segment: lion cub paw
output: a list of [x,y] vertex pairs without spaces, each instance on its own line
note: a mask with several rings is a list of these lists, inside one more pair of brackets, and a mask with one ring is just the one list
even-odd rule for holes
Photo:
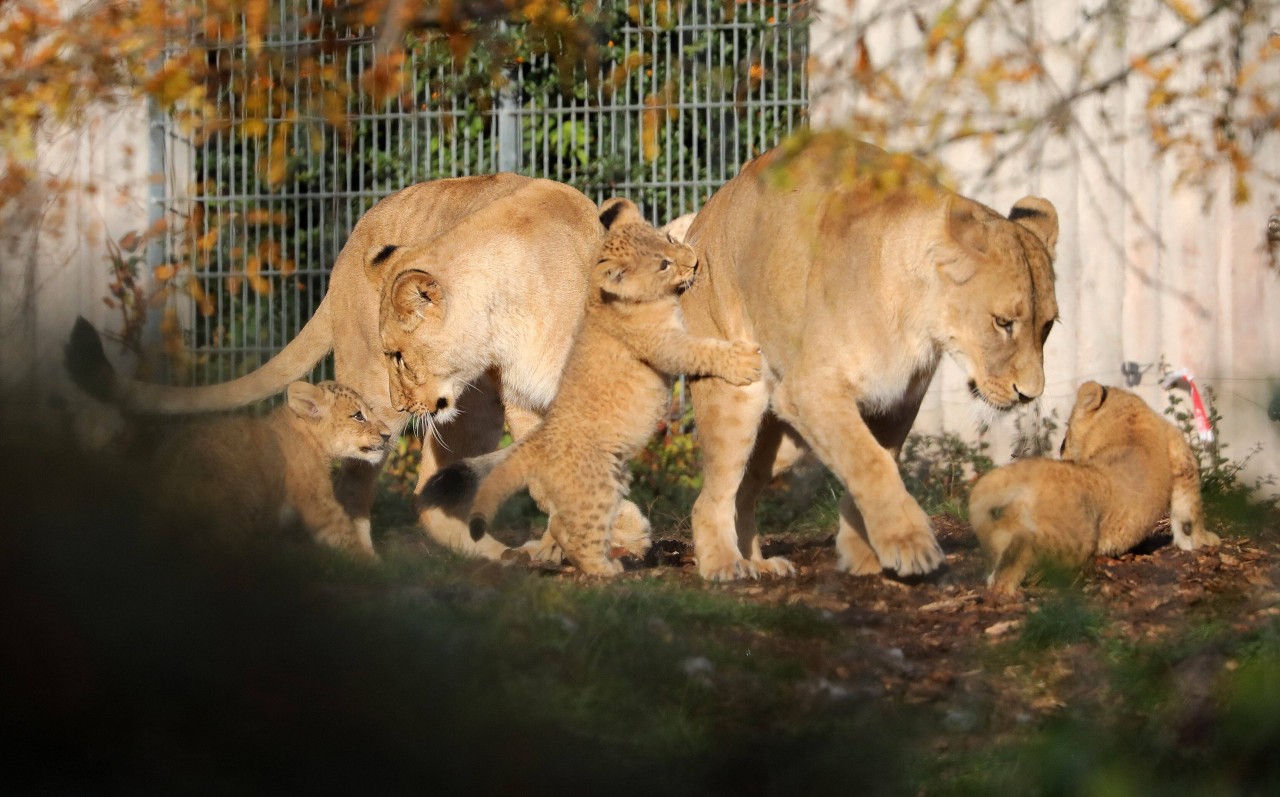
[[527,541],[517,549],[526,552],[534,562],[539,562],[555,564],[560,564],[564,559],[564,553],[560,546],[556,543],[551,533],[547,530],[540,539]]
[[725,370],[720,376],[731,384],[737,386],[744,386],[758,381],[761,377],[763,364],[761,350],[756,344],[744,341],[733,341],[730,345],[730,351]]
[[587,557],[573,563],[585,575],[608,578],[618,575],[624,571],[624,567],[621,561],[610,557]]

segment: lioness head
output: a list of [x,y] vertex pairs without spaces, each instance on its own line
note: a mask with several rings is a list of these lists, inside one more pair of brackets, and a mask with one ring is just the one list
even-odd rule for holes
[[959,196],[949,197],[944,241],[932,250],[948,292],[943,327],[946,348],[969,373],[971,390],[991,406],[1006,409],[1039,396],[1044,386],[1043,347],[1058,314],[1054,289],[1053,260],[1058,228],[1056,212],[1049,201],[1029,196],[1015,203],[1007,219],[979,204]]
[[591,290],[600,301],[644,302],[656,300],[679,293],[691,284],[697,268],[696,255],[691,247],[677,241],[670,235],[652,227],[641,215],[637,207],[627,200],[611,199],[602,205],[601,221],[608,230],[591,277]]
[[1153,413],[1142,398],[1121,388],[1105,386],[1090,380],[1079,387],[1059,454],[1062,459],[1077,462],[1087,462],[1102,450],[1118,443],[1133,443],[1139,433],[1133,417]]
[[371,409],[357,392],[339,383],[328,381],[314,385],[300,381],[289,385],[287,389],[287,405],[293,413],[308,423],[330,457],[334,459],[357,459],[377,464],[382,461],[390,435],[390,429],[375,417]]
[[432,416],[437,423],[446,423],[456,417],[458,397],[487,366],[487,308],[476,308],[464,290],[449,292],[447,279],[431,258],[428,247],[386,245],[372,248],[365,257],[366,272],[376,285],[388,274],[395,275],[383,284],[379,313],[379,328],[388,373],[391,402],[396,411]]

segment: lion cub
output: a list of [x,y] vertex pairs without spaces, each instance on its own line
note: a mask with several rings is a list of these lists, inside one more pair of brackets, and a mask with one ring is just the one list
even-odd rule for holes
[[995,564],[987,583],[994,591],[1014,593],[1037,560],[1051,560],[1074,568],[1083,565],[1092,555],[1119,555],[1142,541],[1165,512],[1169,511],[1174,544],[1184,550],[1217,545],[1220,538],[1204,528],[1197,464],[1185,437],[1134,393],[1088,381],[1079,388],[1061,450],[1062,460],[1026,459],[986,473],[975,485],[969,501],[970,517],[975,533]]
[[287,387],[287,401],[266,417],[228,416],[192,422],[163,443],[154,458],[158,480],[157,508],[163,517],[207,517],[226,540],[248,539],[258,532],[279,529],[296,517],[315,540],[329,546],[369,556],[375,556],[368,532],[361,533],[334,495],[330,465],[340,459],[355,459],[380,464],[390,433],[386,425],[378,421],[358,392],[336,382],[294,382]]
[[586,574],[609,576],[622,571],[621,563],[609,557],[614,523],[627,490],[627,463],[650,438],[670,398],[669,374],[715,376],[740,386],[759,380],[763,361],[755,344],[692,337],[684,327],[677,296],[692,282],[697,264],[693,250],[651,227],[629,200],[613,200],[600,215],[607,231],[596,265],[591,272],[587,307],[554,401],[542,423],[512,447],[511,453],[491,471],[478,488],[469,520],[473,538],[481,538],[502,502],[526,484],[551,516],[548,532],[570,561]]

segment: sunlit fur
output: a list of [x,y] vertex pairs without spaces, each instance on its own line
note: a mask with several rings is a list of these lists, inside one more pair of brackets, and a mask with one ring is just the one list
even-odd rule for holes
[[754,518],[754,500],[769,482],[781,440],[801,440],[846,486],[836,541],[839,569],[854,574],[877,574],[886,568],[906,577],[930,573],[945,561],[926,515],[906,491],[894,463],[942,356],[953,356],[974,383],[980,401],[1003,410],[1042,393],[1044,329],[1057,316],[1052,266],[1057,233],[1057,213],[1047,200],[1029,196],[1016,202],[1007,217],[943,187],[920,162],[854,140],[845,133],[830,131],[803,136],[752,161],[700,209],[687,236],[707,273],[681,298],[690,332],[758,341],[766,357],[765,389],[734,389],[714,381],[691,386],[704,462],[704,485],[693,511],[693,533],[700,574],[714,580],[792,572],[789,562],[762,555]]
[[608,208],[601,219],[611,225],[591,278],[585,319],[576,339],[556,397],[543,423],[513,447],[512,453],[481,482],[470,514],[473,534],[482,535],[503,501],[526,484],[550,514],[550,536],[572,563],[587,574],[605,576],[620,572],[621,564],[609,554],[615,546],[641,556],[649,546],[648,523],[636,523],[634,506],[625,502],[627,462],[651,436],[670,399],[669,375],[682,373],[719,377],[739,386],[759,379],[761,363],[756,345],[689,336],[682,321],[677,296],[693,279],[697,263],[692,248],[674,241],[638,218],[638,212],[630,204]]

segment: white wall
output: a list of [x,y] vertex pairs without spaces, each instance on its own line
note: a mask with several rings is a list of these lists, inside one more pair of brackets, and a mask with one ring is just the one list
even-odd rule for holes
[[92,113],[81,127],[60,130],[40,137],[35,166],[37,177],[22,195],[0,210],[0,242],[6,254],[0,261],[0,395],[15,403],[24,402],[24,412],[46,413],[52,396],[60,396],[73,412],[93,413],[92,405],[82,405],[80,393],[70,389],[62,370],[62,351],[77,314],[83,314],[100,329],[119,331],[121,317],[102,302],[108,294],[107,240],[147,228],[148,157],[146,113],[141,107],[121,111]]

